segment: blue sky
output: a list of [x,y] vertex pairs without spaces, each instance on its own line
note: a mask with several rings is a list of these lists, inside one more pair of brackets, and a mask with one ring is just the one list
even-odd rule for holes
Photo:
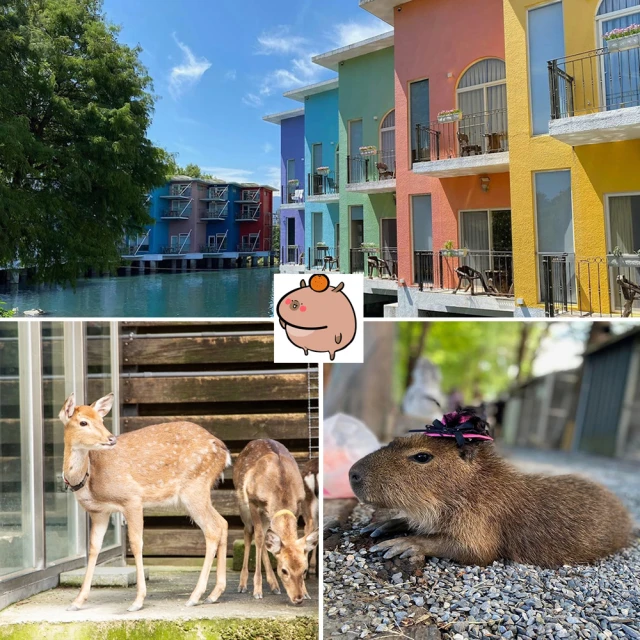
[[154,92],[158,97],[150,138],[157,144],[177,154],[181,166],[193,162],[223,179],[252,181],[279,186],[279,127],[262,121],[262,115],[295,108],[301,104],[281,97],[284,91],[330,78],[335,74],[310,62],[312,56],[390,30],[389,26],[358,7],[358,0],[180,0],[104,0],[104,10],[108,19],[122,28],[120,40],[130,45],[138,44],[144,49],[141,58],[154,80]]

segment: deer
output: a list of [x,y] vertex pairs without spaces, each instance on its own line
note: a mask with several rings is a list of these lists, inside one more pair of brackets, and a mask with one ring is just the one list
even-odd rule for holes
[[89,406],[77,406],[73,392],[65,402],[58,416],[64,425],[63,479],[68,489],[74,493],[78,502],[89,514],[91,521],[90,546],[86,573],[79,594],[67,610],[78,611],[88,598],[97,561],[112,512],[122,513],[128,525],[129,543],[135,559],[138,592],[128,612],[142,610],[146,592],[142,552],[143,548],[143,511],[145,507],[165,508],[182,506],[204,533],[206,542],[205,558],[197,584],[186,605],[197,605],[206,589],[214,557],[217,551],[216,586],[204,603],[215,603],[226,589],[226,561],[228,524],[211,505],[211,490],[223,476],[224,469],[231,465],[231,456],[225,444],[200,426],[185,421],[153,425],[115,437],[104,425],[103,420],[112,408],[115,396],[111,393],[97,400]]
[[274,594],[281,594],[278,580],[272,568],[268,552],[275,556],[277,564],[277,573],[292,604],[298,605],[310,597],[304,584],[308,568],[308,555],[318,544],[318,530],[297,537],[298,519],[301,514],[305,497],[304,483],[296,461],[284,445],[274,440],[261,439],[250,442],[239,455],[234,464],[233,479],[244,528],[244,556],[238,592],[243,593],[247,592],[252,534],[255,538],[256,558],[253,588],[253,598],[262,599],[263,595],[261,564],[264,568],[268,584]]
[[[319,484],[318,480],[319,468],[319,460],[315,458],[308,461],[303,467],[302,474],[304,483],[305,497],[302,506],[302,517],[305,524],[304,529],[305,536],[311,534],[315,529],[319,529]],[[310,567],[315,568],[316,576],[318,572],[317,557],[317,546],[312,552],[310,562]]]

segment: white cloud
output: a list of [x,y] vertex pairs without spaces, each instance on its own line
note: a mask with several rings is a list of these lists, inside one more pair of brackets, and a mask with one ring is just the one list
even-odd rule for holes
[[174,40],[183,53],[183,59],[180,64],[173,67],[170,74],[169,81],[169,91],[174,99],[178,99],[182,91],[196,85],[200,80],[204,74],[212,65],[205,57],[196,57],[188,46],[180,41],[179,41],[175,33],[172,35]]
[[380,20],[370,20],[365,22],[359,23],[354,21],[337,24],[334,28],[328,35],[331,40],[339,47],[344,47],[373,37],[389,31],[389,26]]
[[258,38],[258,45],[257,53],[260,55],[286,55],[298,52],[304,49],[308,43],[307,39],[301,36],[291,35],[291,28],[287,26],[282,25],[277,27],[272,33],[263,32]]
[[265,154],[269,154],[273,149],[273,145],[269,143],[265,143],[263,146],[263,151]]
[[253,107],[260,107],[263,105],[263,101],[261,97],[255,94],[251,93],[247,93],[242,99],[242,101],[245,105]]
[[237,78],[237,72],[235,69],[231,69],[226,72],[225,77],[226,80],[235,81]]

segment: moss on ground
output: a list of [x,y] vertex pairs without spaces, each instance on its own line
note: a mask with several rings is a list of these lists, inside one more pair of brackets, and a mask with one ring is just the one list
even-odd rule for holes
[[315,640],[319,637],[318,620],[310,617],[298,617],[285,619],[222,619],[155,621],[140,620],[132,621],[69,623],[50,624],[46,623],[35,623],[0,626],[0,640],[174,640]]

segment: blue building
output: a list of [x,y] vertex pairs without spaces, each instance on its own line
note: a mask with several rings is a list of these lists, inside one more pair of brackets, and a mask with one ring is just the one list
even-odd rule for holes
[[304,217],[306,264],[310,267],[329,268],[338,268],[337,258],[339,254],[339,141],[338,78],[305,87],[283,94],[288,98],[303,102],[305,111],[305,173],[306,193]]

